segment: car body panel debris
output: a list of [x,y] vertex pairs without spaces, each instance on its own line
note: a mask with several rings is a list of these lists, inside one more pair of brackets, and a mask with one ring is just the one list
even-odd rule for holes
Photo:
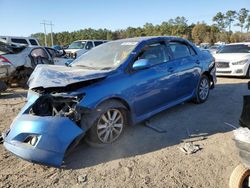
[[195,145],[191,142],[187,142],[183,144],[184,145],[180,147],[181,151],[185,152],[183,153],[190,155],[188,154],[192,154],[195,153],[201,149],[199,145]]

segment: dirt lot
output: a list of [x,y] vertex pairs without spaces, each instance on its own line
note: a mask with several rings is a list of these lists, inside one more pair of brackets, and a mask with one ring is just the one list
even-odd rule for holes
[[[229,177],[235,166],[240,162],[232,139],[232,128],[224,123],[226,122],[237,126],[242,106],[242,96],[249,93],[246,83],[249,81],[245,79],[225,78],[219,78],[215,90],[211,91],[209,99],[206,103],[199,105],[188,103],[183,104],[161,113],[150,120],[151,125],[167,132],[161,133],[157,132],[141,124],[127,128],[121,139],[114,144],[103,148],[94,148],[89,146],[83,142],[76,148],[74,152],[65,159],[65,165],[62,169],[50,168],[29,163],[18,158],[6,151],[2,145],[0,145],[0,187],[46,187],[50,186],[55,187],[179,187],[217,187],[224,188],[228,187]],[[0,133],[8,128],[11,122],[21,108],[25,99],[26,91],[16,88],[8,93],[0,95]],[[206,134],[207,139],[194,142],[202,147],[202,150],[190,155],[185,155],[179,148],[182,144],[182,139],[188,139],[190,134],[200,134],[202,133]]]

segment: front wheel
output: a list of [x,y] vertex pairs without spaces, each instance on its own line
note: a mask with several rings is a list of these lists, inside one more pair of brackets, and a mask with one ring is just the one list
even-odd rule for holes
[[207,99],[209,95],[210,87],[210,83],[209,79],[206,75],[202,75],[199,82],[197,87],[196,90],[196,96],[194,101],[199,104],[202,103],[204,103]]
[[250,170],[243,165],[244,164],[239,164],[234,170],[231,175],[230,177],[229,186],[231,188],[249,188],[250,186]]
[[[95,112],[91,112],[94,114],[90,114],[90,118],[83,117],[82,127],[85,123],[85,126],[89,124],[91,128],[89,129],[87,137],[87,141],[90,143],[99,144],[107,144],[112,143],[120,137],[123,132],[124,129],[127,124],[127,112],[126,107],[122,104],[116,101],[107,101],[100,105]],[[88,122],[84,121],[84,119],[89,121]]]

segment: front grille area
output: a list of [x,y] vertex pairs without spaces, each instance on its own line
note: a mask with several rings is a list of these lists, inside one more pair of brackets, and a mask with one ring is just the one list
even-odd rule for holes
[[216,67],[219,68],[229,68],[229,62],[216,62]]
[[77,55],[75,54],[77,53],[66,52],[66,55],[71,58],[75,59]]
[[217,69],[216,73],[231,74],[233,72],[231,71],[218,71]]

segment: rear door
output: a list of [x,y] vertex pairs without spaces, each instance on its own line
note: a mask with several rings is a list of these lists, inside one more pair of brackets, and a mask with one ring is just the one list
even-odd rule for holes
[[189,44],[181,42],[175,41],[171,41],[173,42],[169,42],[169,46],[172,53],[172,57],[175,62],[176,62],[177,70],[179,78],[179,82],[177,86],[176,96],[180,99],[182,98],[189,97],[192,95],[195,90],[200,77],[201,69],[199,64],[200,64],[198,57],[198,56],[195,51]]

